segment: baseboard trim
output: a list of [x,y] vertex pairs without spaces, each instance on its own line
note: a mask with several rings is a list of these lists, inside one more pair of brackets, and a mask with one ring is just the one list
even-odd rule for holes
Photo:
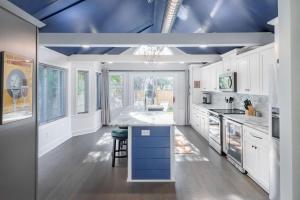
[[70,133],[69,135],[62,137],[58,138],[50,143],[40,148],[39,149],[38,153],[38,157],[42,157],[44,155],[57,147],[65,142],[71,138],[72,138],[72,136]]
[[92,133],[97,132],[101,127],[102,129],[102,125],[100,123],[97,127],[84,129],[79,130],[75,131],[73,131],[72,135],[74,136],[72,137],[83,135]]

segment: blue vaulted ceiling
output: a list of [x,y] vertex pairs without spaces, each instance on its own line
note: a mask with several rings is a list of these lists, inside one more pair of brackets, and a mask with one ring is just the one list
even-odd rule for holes
[[[167,0],[9,0],[13,3],[42,21],[48,25],[39,31],[41,32],[68,33],[130,33],[153,32],[160,32],[165,10],[167,4]],[[250,32],[273,31],[272,27],[267,25],[267,21],[277,16],[277,0],[183,0],[173,27],[172,32],[183,33],[203,32],[207,33],[216,32]],[[92,48],[88,49],[78,48],[52,48],[67,55],[82,53],[80,54],[119,54],[127,48]],[[179,48],[188,54],[214,53],[224,53],[232,48]]]

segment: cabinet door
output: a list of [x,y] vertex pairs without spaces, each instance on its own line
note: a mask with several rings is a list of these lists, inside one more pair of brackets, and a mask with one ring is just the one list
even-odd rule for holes
[[244,138],[243,146],[244,150],[243,148],[244,153],[243,154],[243,164],[244,168],[250,175],[255,176],[256,172],[257,160],[257,152],[254,147],[253,143],[250,139],[246,138]]
[[217,65],[215,64],[214,64],[210,66],[210,74],[209,79],[210,77],[210,83],[211,87],[210,88],[211,91],[216,91],[218,90],[217,85],[217,67],[216,69]]
[[237,60],[237,91],[240,93],[250,93],[250,89],[249,74],[249,57],[247,56],[243,56],[245,57],[239,57]]
[[220,75],[224,73],[223,64],[223,62],[219,62],[218,64],[217,62],[216,69],[216,83],[217,91],[219,91],[219,79]]
[[269,93],[269,79],[271,71],[272,68],[275,67],[275,55],[274,48],[271,48],[260,52],[261,70],[261,78],[262,82],[261,87],[261,94],[264,95],[268,95]]
[[207,114],[203,115],[203,127],[204,125],[203,129],[204,133],[204,137],[208,140],[209,136],[209,119],[207,115],[205,115]]
[[203,69],[202,67],[202,79],[203,87],[203,91],[209,91],[209,88],[210,84],[209,85],[210,78],[209,80],[210,76],[210,72],[208,67],[204,67]]
[[250,89],[250,93],[255,95],[259,95],[260,93],[260,68],[259,59],[259,55],[258,53],[254,53],[249,56],[249,73]]
[[260,183],[268,192],[269,188],[269,146],[265,144],[258,144],[256,145],[257,149],[257,162],[259,166],[257,166],[256,178]]

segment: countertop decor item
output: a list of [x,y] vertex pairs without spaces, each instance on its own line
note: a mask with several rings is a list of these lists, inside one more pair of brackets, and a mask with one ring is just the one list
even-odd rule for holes
[[248,99],[247,98],[244,102],[244,106],[246,110],[246,115],[255,116],[256,114],[255,115],[255,110],[250,100]]

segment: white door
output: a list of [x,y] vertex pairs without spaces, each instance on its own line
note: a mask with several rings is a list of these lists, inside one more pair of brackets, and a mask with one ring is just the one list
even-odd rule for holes
[[174,90],[173,96],[174,94],[173,109],[174,120],[177,125],[185,125],[186,123],[186,106],[187,94],[188,96],[186,89],[186,76],[185,72],[173,72],[174,80],[174,86],[173,90]]

